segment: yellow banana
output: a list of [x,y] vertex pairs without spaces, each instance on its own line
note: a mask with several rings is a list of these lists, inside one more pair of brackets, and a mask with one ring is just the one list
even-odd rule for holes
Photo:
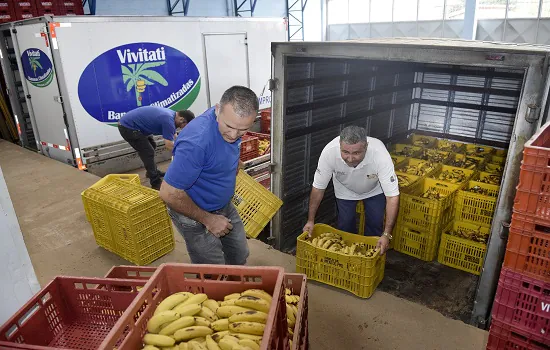
[[242,339],[238,341],[241,346],[250,348],[252,350],[260,350],[260,348],[259,344],[254,341],[250,339]]
[[237,342],[233,340],[226,336],[227,337],[222,338],[218,344],[221,349],[224,350],[232,350],[234,345],[238,345],[238,340]]
[[239,339],[233,336],[233,334],[229,333],[231,334],[226,335],[224,338],[231,340],[233,342],[234,342],[238,343]]
[[230,332],[235,333],[241,333],[257,335],[263,335],[265,329],[265,325],[261,323],[257,322],[234,322],[236,323],[231,323],[229,324],[229,328]]
[[186,342],[183,342],[179,343],[179,350],[189,350],[188,343]]
[[180,293],[176,293],[171,295],[166,298],[159,304],[154,312],[154,316],[163,311],[171,310],[175,307],[181,303],[185,302],[190,296],[189,294]]
[[194,325],[197,326],[202,326],[209,327],[211,326],[211,322],[205,318],[204,317],[196,316],[194,318]]
[[208,335],[206,337],[206,346],[208,350],[221,350],[217,343],[213,340],[212,336]]
[[237,299],[242,295],[239,293],[234,293],[232,294],[227,295],[224,297],[224,301],[225,301],[233,299]]
[[314,246],[317,246],[319,238],[315,237],[317,238],[313,238],[312,243],[310,243]]
[[237,299],[229,299],[231,300],[227,300],[220,303],[220,306],[230,306],[235,305],[236,300],[239,300]]
[[202,306],[201,311],[196,315],[202,317],[211,322],[213,322],[217,320],[218,318],[214,312],[212,310],[205,306]]
[[257,289],[249,289],[242,293],[241,296],[250,296],[257,297],[263,299],[269,303],[273,302],[272,301],[272,296],[263,290]]
[[[173,310],[167,310],[161,312],[154,316],[149,320],[147,324],[147,328],[150,333],[158,333],[160,330],[162,325],[176,320],[180,318],[180,314]],[[150,345],[155,345],[154,343]]]
[[239,312],[243,312],[251,309],[234,305],[232,306],[221,306],[216,312],[217,316],[223,318],[228,318],[234,314]]
[[295,322],[295,318],[294,311],[289,304],[286,304],[287,315],[287,319],[289,319]]
[[227,329],[226,331],[221,331],[217,332],[212,335],[212,339],[217,342],[219,342],[222,338],[230,333]]
[[208,349],[199,342],[195,341],[190,341],[188,344],[189,350],[206,350]]
[[198,293],[200,294],[195,294],[190,297],[185,301],[183,303],[179,304],[180,306],[194,304],[201,304],[208,299],[208,296],[207,295],[203,293]]
[[202,306],[206,306],[208,308],[213,312],[215,313],[218,307],[220,306],[217,301],[210,299],[206,299],[202,304]]
[[172,310],[178,313],[182,316],[193,316],[197,314],[201,311],[202,307],[198,304],[182,305],[181,304]]
[[189,341],[189,342],[192,341],[198,342],[202,344],[205,344],[206,342],[206,337],[196,337],[198,338],[194,338],[190,340]]
[[185,316],[180,318],[169,323],[163,327],[161,329],[159,333],[159,334],[168,336],[173,334],[179,329],[191,326],[194,324],[195,320],[193,317],[189,316]]
[[229,323],[229,319],[225,318],[227,319],[221,319],[211,323],[210,327],[215,331],[217,332],[221,331],[228,330]]
[[231,350],[250,350],[250,348],[241,346],[242,345],[238,344],[239,343],[233,345]]
[[232,333],[232,335],[240,340],[245,339],[249,339],[254,341],[260,344],[262,340],[262,336],[256,335],[247,334],[241,333]]
[[237,322],[245,321],[265,323],[267,322],[268,314],[265,313],[260,311],[254,310],[250,310],[248,311],[240,312],[235,314],[228,318],[230,323]]
[[290,305],[294,312],[295,319],[296,317],[297,319],[298,313],[298,309],[296,305]]
[[199,326],[192,326],[190,327],[182,328],[175,332],[173,336],[178,342],[183,341],[187,341],[195,338],[202,337],[212,334],[214,332],[209,327]]
[[174,346],[175,342],[176,341],[172,338],[168,336],[155,334],[148,333],[143,336],[143,341],[146,345],[150,345],[164,347],[169,347]]
[[146,345],[141,349],[144,350],[161,350],[157,347],[152,345]]
[[295,326],[295,321],[297,320],[293,319],[287,318],[287,321],[288,327],[293,329]]
[[252,309],[267,313],[269,312],[270,307],[270,303],[260,298],[252,296],[241,296],[235,303],[235,305]]

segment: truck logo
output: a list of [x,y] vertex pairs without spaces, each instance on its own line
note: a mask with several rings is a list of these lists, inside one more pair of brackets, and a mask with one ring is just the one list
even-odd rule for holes
[[48,86],[52,81],[54,77],[53,66],[52,62],[45,52],[37,48],[30,48],[25,50],[21,56],[21,61],[25,78],[33,85],[40,88]]
[[89,115],[101,122],[111,125],[117,125],[118,120],[129,111],[138,107],[151,105],[169,108],[175,110],[187,109],[191,106],[197,97],[200,90],[201,80],[200,74],[196,65],[188,56],[176,49],[166,45],[148,42],[146,43],[133,43],[119,46],[105,52],[94,59],[84,70],[79,80],[78,91],[80,102]]

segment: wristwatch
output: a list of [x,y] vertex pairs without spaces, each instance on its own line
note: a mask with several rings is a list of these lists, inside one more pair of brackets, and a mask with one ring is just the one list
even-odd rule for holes
[[390,241],[392,241],[393,237],[390,233],[386,232],[385,231],[382,235],[382,236],[386,236],[389,240]]

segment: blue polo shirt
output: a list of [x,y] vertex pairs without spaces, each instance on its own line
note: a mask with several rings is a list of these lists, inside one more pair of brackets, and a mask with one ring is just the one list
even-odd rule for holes
[[235,190],[237,168],[240,154],[239,148],[240,140],[232,144],[225,141],[219,131],[214,108],[211,108],[189,123],[178,136],[173,151],[173,160],[166,173],[164,180],[170,185],[187,193],[197,206],[206,211],[211,212],[223,208],[230,202]]
[[175,116],[176,112],[167,108],[152,106],[143,106],[128,112],[119,120],[120,124],[125,127],[134,130],[138,130],[145,135],[162,135],[164,139],[172,141],[176,131],[175,122]]

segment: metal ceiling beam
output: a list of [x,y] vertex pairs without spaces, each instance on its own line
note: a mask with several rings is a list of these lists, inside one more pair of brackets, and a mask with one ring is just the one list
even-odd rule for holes
[[288,41],[304,41],[304,11],[308,0],[290,0],[293,2],[286,1],[287,10],[288,26]]
[[[253,17],[257,1],[258,0],[233,0],[234,6],[234,16],[237,17]],[[244,15],[248,13],[250,15]]]
[[83,3],[83,7],[87,5],[85,4],[88,4],[90,12],[90,15],[95,15],[96,13],[96,0],[84,0]]
[[[185,16],[187,16],[191,0],[167,0],[168,10],[168,14],[171,16],[175,14],[182,14]],[[182,5],[182,10],[180,11],[175,11],[176,7],[181,3]]]

